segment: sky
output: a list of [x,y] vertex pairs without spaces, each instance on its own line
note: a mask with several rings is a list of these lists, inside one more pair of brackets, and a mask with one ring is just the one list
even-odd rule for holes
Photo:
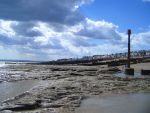
[[64,58],[79,58],[85,56],[116,53],[123,52],[127,52],[127,29],[132,29],[131,42],[131,49],[132,51],[144,49],[149,50],[150,48],[150,0],[0,0],[0,59],[7,59],[30,60],[35,60],[46,61],[59,59]]

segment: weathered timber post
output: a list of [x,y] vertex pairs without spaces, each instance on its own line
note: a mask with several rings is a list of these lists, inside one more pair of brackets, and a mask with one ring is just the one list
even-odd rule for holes
[[127,64],[127,68],[125,70],[125,74],[130,75],[134,75],[134,69],[132,68],[130,68],[130,41],[131,29],[128,29],[128,33],[127,31],[128,37],[128,55]]
[[128,68],[130,68],[130,41],[131,29],[128,29]]

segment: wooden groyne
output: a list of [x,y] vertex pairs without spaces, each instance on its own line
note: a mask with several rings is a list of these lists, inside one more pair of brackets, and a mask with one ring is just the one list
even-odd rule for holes
[[[76,60],[66,61],[56,61],[42,62],[39,64],[50,65],[68,65],[66,64],[70,65],[68,64],[75,65],[105,65],[112,66],[125,65],[127,62],[127,58],[114,58],[116,59],[108,58],[100,58],[102,59],[98,59],[84,60],[80,59]],[[131,59],[131,63],[137,63],[146,62],[150,62],[150,56],[146,56],[148,57],[132,57]]]

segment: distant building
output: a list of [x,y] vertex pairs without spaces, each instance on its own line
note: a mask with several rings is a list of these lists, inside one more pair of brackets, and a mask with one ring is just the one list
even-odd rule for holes
[[[81,58],[73,58],[63,59],[59,59],[56,61],[61,62],[69,61],[84,60],[97,60],[102,59],[102,60],[106,59],[104,60],[109,59],[107,60],[111,59],[122,58],[127,58],[128,54],[127,52],[123,53],[118,53],[114,54],[100,55],[86,56],[85,56]],[[130,55],[132,56],[130,57],[138,57],[149,56],[150,58],[150,50],[140,50],[138,51],[132,51]]]

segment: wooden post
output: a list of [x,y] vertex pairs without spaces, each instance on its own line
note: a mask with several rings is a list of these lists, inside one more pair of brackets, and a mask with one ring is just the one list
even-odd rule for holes
[[128,29],[128,68],[130,68],[130,41],[131,29]]
[[130,41],[131,29],[128,29],[127,35],[128,33],[128,55],[127,68],[125,70],[125,74],[130,75],[134,75],[134,68],[130,68]]

